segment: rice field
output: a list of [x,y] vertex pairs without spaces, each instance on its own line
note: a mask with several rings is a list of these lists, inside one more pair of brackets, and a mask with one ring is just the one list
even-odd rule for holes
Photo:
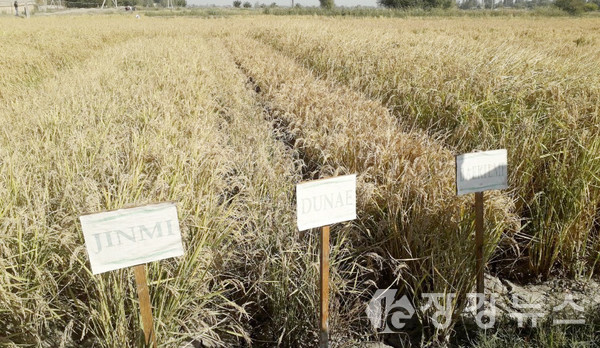
[[[508,148],[510,190],[486,192],[486,257],[492,271],[507,277],[529,278],[554,276],[590,277],[598,273],[600,220],[600,27],[599,19],[533,18],[360,18],[240,16],[225,18],[174,17],[116,15],[7,18],[0,20],[0,302],[0,345],[8,347],[140,347],[143,343],[133,271],[126,269],[93,276],[78,219],[83,214],[164,201],[176,201],[186,256],[148,264],[148,278],[158,343],[165,347],[315,347],[318,341],[318,231],[297,232],[295,216],[295,185],[306,180],[357,173],[358,220],[332,227],[330,329],[332,346],[349,347],[383,339],[370,324],[364,310],[377,288],[399,288],[415,298],[424,293],[457,293],[450,306],[455,321],[474,286],[475,265],[473,249],[474,216],[472,195],[456,197],[454,156],[469,151]],[[426,311],[419,313],[422,342],[446,342],[453,329],[434,329]]]

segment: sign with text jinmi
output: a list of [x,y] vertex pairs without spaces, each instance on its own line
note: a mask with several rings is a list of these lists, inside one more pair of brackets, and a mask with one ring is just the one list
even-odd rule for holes
[[298,229],[301,231],[345,221],[356,219],[356,174],[325,179],[317,180],[296,185],[297,203],[297,219]]
[[507,149],[470,153],[456,156],[456,180],[457,194],[461,195],[476,192],[480,192],[488,190],[501,189],[508,188],[507,177]]
[[81,216],[80,219],[93,274],[97,274],[126,267],[143,264],[149,262],[184,255],[176,207],[170,202],[139,207]]

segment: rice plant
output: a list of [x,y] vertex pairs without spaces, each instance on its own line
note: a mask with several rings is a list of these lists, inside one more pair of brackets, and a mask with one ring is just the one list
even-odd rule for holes
[[[512,191],[487,193],[486,259],[502,254],[511,265],[526,257],[528,273],[547,275],[554,270],[591,275],[598,267],[600,132],[598,116],[598,28],[595,19],[415,19],[243,16],[191,12],[175,18],[113,14],[105,16],[6,18],[0,24],[0,321],[1,346],[69,347],[74,346],[135,347],[144,345],[131,270],[123,270],[92,276],[78,220],[82,214],[163,201],[176,201],[186,256],[147,265],[157,338],[161,346],[267,346],[312,347],[317,343],[318,231],[299,233],[295,226],[294,185],[302,181],[346,173],[358,173],[358,220],[333,227],[331,261],[332,288],[331,339],[341,346],[376,337],[363,311],[375,288],[397,286],[415,300],[424,292],[458,293],[450,307],[457,316],[474,284],[472,197],[456,197],[454,189],[454,154],[475,150],[508,147]],[[432,330],[426,313],[420,313],[422,341],[447,341],[452,329]]]
[[599,103],[598,47],[589,43],[598,41],[597,21],[593,19],[580,20],[548,19],[535,20],[477,19],[409,20],[402,22],[390,20],[361,20],[333,21],[304,19],[293,21],[275,21],[252,31],[253,35],[309,67],[319,76],[325,76],[380,100],[391,109],[402,124],[419,128],[444,138],[447,145],[459,152],[507,147],[510,157],[510,179],[523,227],[519,242],[528,261],[515,272],[531,272],[545,276],[558,269],[578,275],[592,275],[597,265],[596,237],[599,201],[598,113]]

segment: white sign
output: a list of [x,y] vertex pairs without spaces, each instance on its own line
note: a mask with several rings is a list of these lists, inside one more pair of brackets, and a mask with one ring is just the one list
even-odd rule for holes
[[297,206],[297,219],[298,229],[301,231],[313,228],[356,219],[356,174],[302,183],[296,186]]
[[126,267],[183,255],[183,248],[176,207],[171,203],[158,204],[81,216],[80,219],[93,274],[97,274]]
[[508,188],[507,177],[507,149],[470,153],[456,156],[456,180],[457,194],[461,195],[474,192],[480,192],[488,190]]

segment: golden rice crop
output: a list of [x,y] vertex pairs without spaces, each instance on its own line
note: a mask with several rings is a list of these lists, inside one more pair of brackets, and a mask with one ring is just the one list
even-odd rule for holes
[[[255,105],[232,61],[224,61],[217,45],[170,24],[160,22],[140,24],[149,36],[102,44],[93,56],[43,77],[36,85],[20,85],[20,94],[0,109],[2,132],[0,136],[0,204],[2,208],[0,242],[1,287],[0,296],[0,335],[3,345],[139,347],[140,334],[137,301],[132,277],[128,269],[92,277],[77,219],[80,214],[159,201],[177,201],[187,253],[184,258],[149,265],[149,277],[157,334],[161,344],[172,346],[194,341],[223,346],[250,339],[248,308],[255,297],[257,281],[241,269],[248,266],[240,256],[245,248],[257,248],[272,240],[287,240],[285,244],[268,246],[275,256],[283,246],[291,258],[300,245],[291,230],[292,209],[291,196],[295,172],[289,151],[271,137],[271,128]],[[31,26],[69,29],[70,19],[30,21]],[[82,33],[95,31],[94,24],[106,24],[107,18],[91,19]],[[301,259],[288,266],[290,274],[306,268]],[[253,265],[270,264],[275,257],[257,257]],[[268,281],[269,271],[255,269],[265,275],[258,281]],[[107,20],[117,26],[123,19]],[[247,283],[238,280],[248,275]]]
[[[315,79],[311,72],[299,66],[295,62],[270,48],[251,39],[231,39],[230,47],[239,64],[256,84],[266,108],[272,112],[274,117],[283,119],[295,137],[296,146],[309,163],[318,163],[319,176],[329,176],[338,173],[359,173],[358,201],[360,220],[349,241],[364,252],[377,253],[398,262],[394,282],[416,294],[423,292],[456,293],[459,298],[471,290],[474,277],[474,262],[472,256],[472,213],[468,197],[457,198],[454,189],[454,156],[439,143],[419,131],[405,132],[399,127],[394,117],[378,102],[368,100],[354,91]],[[512,221],[509,199],[497,194],[488,198],[488,255],[495,247],[502,232],[510,230]],[[464,302],[458,301],[456,311],[462,309]]]
[[[32,86],[39,82],[43,79],[54,75],[61,70],[75,65],[97,54],[105,48],[139,36],[149,37],[158,34],[133,21],[120,21],[117,25],[114,18],[106,17],[94,18],[94,30],[90,30],[90,19],[85,17],[43,18],[35,18],[35,23],[12,17],[3,18],[2,32],[0,32],[0,68],[2,75],[0,82],[0,102],[4,99],[11,100],[17,96],[26,92],[23,88]],[[57,25],[57,21],[62,21],[66,25]]]
[[319,76],[326,76],[380,100],[392,110],[402,124],[421,128],[445,138],[445,143],[461,152],[506,147],[509,152],[510,180],[523,226],[520,242],[526,246],[527,268],[538,274],[547,275],[555,268],[581,274],[591,274],[598,264],[597,235],[600,217],[600,116],[600,75],[598,71],[600,52],[597,43],[600,39],[597,19],[576,20],[572,19],[434,19],[382,20],[360,19],[339,20],[306,18],[301,20],[272,20],[260,27],[252,29],[253,35],[309,67]]
[[[147,266],[158,341],[164,346],[197,345],[316,346],[318,268],[317,231],[299,233],[295,228],[294,185],[302,180],[348,173],[358,173],[358,220],[333,227],[331,262],[332,286],[331,323],[332,338],[339,342],[374,336],[363,309],[377,287],[400,287],[416,297],[422,292],[458,293],[453,309],[458,314],[474,282],[472,197],[455,197],[453,155],[463,151],[508,146],[514,197],[498,192],[487,193],[487,229],[486,258],[494,254],[499,242],[514,237],[516,210],[533,244],[528,254],[535,269],[546,270],[557,261],[582,263],[581,269],[594,267],[598,211],[598,101],[596,27],[594,20],[581,21],[573,30],[567,20],[518,20],[516,25],[478,19],[418,20],[241,17],[215,19],[114,16],[7,19],[0,24],[0,290],[0,344],[8,346],[84,346],[129,347],[142,345],[135,287],[129,269],[92,276],[77,219],[81,214],[162,201],[176,201],[187,255]],[[543,26],[553,34],[539,34]]]

